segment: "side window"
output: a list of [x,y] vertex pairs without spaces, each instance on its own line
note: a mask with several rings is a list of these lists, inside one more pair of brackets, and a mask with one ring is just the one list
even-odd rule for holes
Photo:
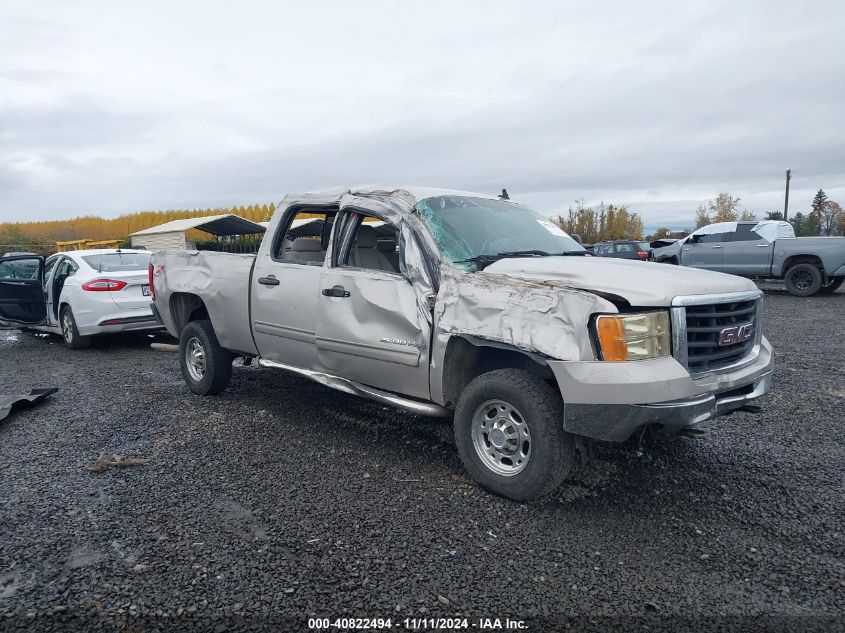
[[612,245],[602,244],[596,246],[594,250],[598,255],[603,256],[610,254],[612,251]]
[[628,243],[617,243],[616,246],[616,253],[630,253],[634,251],[634,247]]
[[46,281],[53,269],[56,265],[60,258],[54,258],[52,259],[48,259],[45,264],[44,277]]
[[286,262],[295,262],[314,265],[323,265],[330,238],[335,214],[319,210],[303,210],[297,212],[293,217],[285,220],[285,225],[278,228],[284,232],[274,240],[273,249],[273,259]]
[[57,277],[66,278],[72,275],[77,269],[77,268],[71,260],[67,258],[61,260],[61,263],[57,271]]
[[722,233],[712,233],[710,234],[699,236],[695,243],[717,243],[722,242],[726,234]]
[[34,258],[32,259],[18,259],[10,261],[4,261],[0,260],[0,279],[20,281],[37,280],[40,266],[40,260]]
[[756,225],[750,224],[738,224],[736,232],[729,234],[729,241],[733,242],[752,241],[757,241],[763,239],[760,235],[750,230]]
[[343,240],[348,245],[340,255],[339,266],[383,271],[398,274],[400,273],[399,233],[396,227],[373,216],[362,215],[355,213],[349,225],[349,230],[353,232],[351,239]]
[[57,258],[48,259],[45,264],[43,283],[46,285],[48,283],[51,272],[52,272],[59,260],[59,258],[55,257]]

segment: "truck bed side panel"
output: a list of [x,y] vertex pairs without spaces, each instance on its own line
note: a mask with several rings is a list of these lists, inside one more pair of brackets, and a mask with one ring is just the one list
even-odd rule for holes
[[785,272],[783,268],[784,262],[790,257],[797,255],[818,256],[821,260],[826,274],[830,275],[845,265],[845,238],[839,237],[802,237],[794,239],[777,239],[775,244],[772,268],[772,273],[777,276],[783,276]]
[[155,253],[151,259],[155,272],[163,264],[164,270],[154,278],[156,293],[156,305],[168,330],[173,334],[178,335],[170,309],[172,296],[176,293],[186,293],[196,295],[203,301],[220,344],[225,348],[235,351],[257,354],[251,331],[249,311],[249,282],[254,260],[254,255],[224,253],[209,251],[194,251],[180,252],[173,251]]

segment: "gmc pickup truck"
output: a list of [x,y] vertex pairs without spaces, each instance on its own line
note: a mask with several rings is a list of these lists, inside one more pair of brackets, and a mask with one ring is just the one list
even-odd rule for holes
[[792,225],[785,221],[766,221],[757,222],[722,222],[701,227],[685,238],[666,247],[654,249],[650,255],[654,261],[700,268],[754,278],[770,278],[783,279],[787,291],[796,296],[834,293],[845,280],[845,237],[810,237],[796,238]]
[[648,428],[662,435],[699,435],[708,419],[748,407],[771,389],[772,350],[762,331],[762,292],[741,277],[639,261],[594,257],[544,216],[523,205],[493,196],[447,190],[406,187],[361,187],[285,197],[275,213],[256,256],[191,251],[153,253],[149,279],[157,315],[179,342],[181,371],[189,387],[196,394],[215,394],[227,388],[235,356],[256,361],[261,366],[294,372],[335,389],[369,398],[416,414],[452,417],[457,448],[466,470],[483,487],[517,501],[537,497],[554,490],[566,477],[578,451],[584,453],[592,440],[620,442]]

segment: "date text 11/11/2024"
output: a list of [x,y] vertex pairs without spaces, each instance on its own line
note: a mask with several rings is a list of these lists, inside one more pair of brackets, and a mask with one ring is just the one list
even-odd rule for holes
[[524,630],[529,627],[523,620],[506,618],[406,618],[402,619],[382,618],[363,618],[345,617],[343,618],[309,618],[308,623],[308,628],[314,630],[330,630],[334,629],[345,630],[401,629],[410,630],[467,630],[471,629],[482,630]]

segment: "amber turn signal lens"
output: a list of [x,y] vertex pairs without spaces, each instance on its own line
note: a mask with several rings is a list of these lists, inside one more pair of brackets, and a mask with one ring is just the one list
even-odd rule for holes
[[627,343],[625,339],[625,329],[621,317],[603,315],[597,319],[597,325],[599,340],[603,359],[607,361],[626,361],[628,358],[628,350]]
[[668,311],[656,311],[652,312],[614,315],[601,315],[595,320],[602,361],[626,361],[643,360],[667,356],[671,353],[670,327]]

